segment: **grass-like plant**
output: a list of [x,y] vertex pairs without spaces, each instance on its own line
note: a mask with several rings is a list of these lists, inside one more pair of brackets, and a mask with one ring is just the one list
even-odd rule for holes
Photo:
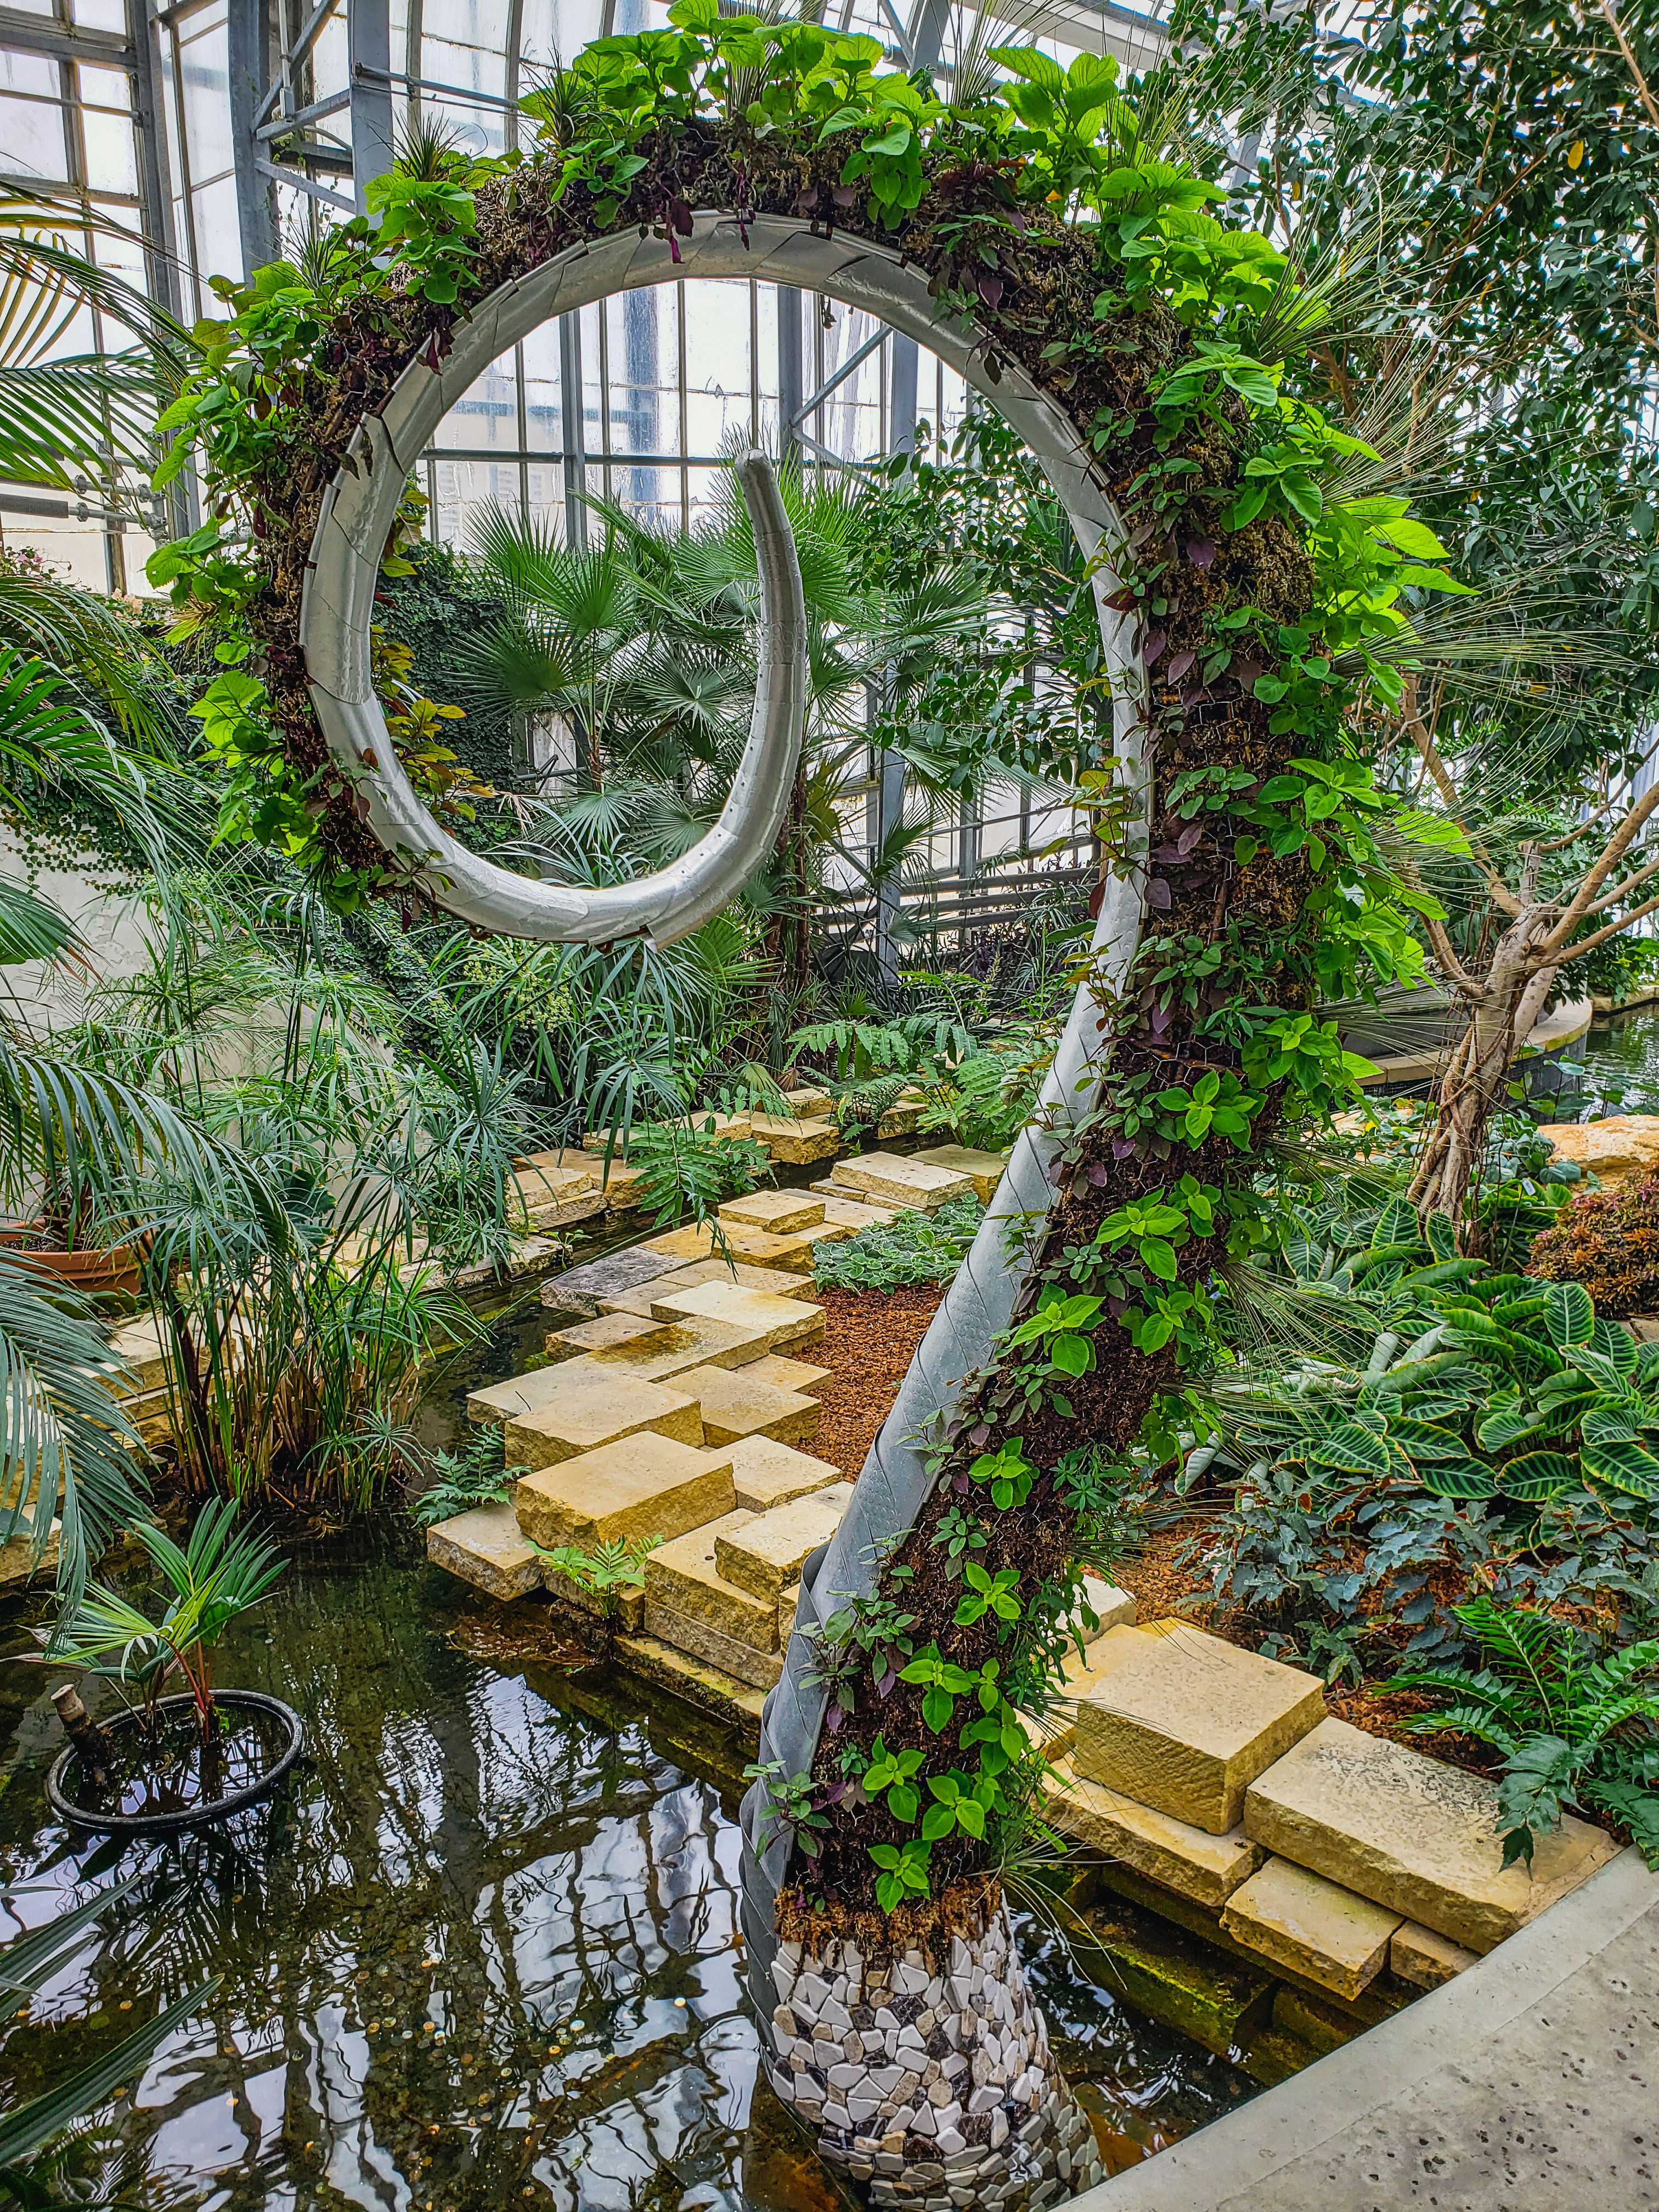
[[1503,1753],[1498,1814],[1505,1866],[1522,1858],[1530,1867],[1538,1836],[1559,1827],[1564,1806],[1600,1811],[1628,1830],[1650,1869],[1659,1869],[1659,1642],[1643,1640],[1607,1656],[1589,1657],[1581,1632],[1545,1612],[1501,1606],[1481,1595],[1454,1608],[1490,1663],[1481,1668],[1438,1667],[1396,1674],[1388,1688],[1430,1692],[1449,1701],[1443,1710],[1407,1723],[1415,1734],[1458,1731]]

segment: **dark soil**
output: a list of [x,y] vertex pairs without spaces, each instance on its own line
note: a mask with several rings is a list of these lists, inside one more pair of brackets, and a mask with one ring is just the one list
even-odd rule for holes
[[915,1352],[945,1293],[942,1285],[901,1286],[890,1292],[822,1290],[813,1293],[826,1314],[826,1333],[819,1350],[821,1364],[832,1369],[835,1380],[813,1391],[823,1408],[823,1418],[809,1449],[842,1469],[848,1480],[857,1477]]

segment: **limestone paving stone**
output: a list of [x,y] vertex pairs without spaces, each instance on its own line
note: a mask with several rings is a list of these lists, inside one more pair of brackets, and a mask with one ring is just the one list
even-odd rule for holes
[[1607,1833],[1569,1815],[1538,1838],[1530,1875],[1522,1861],[1504,1869],[1496,1823],[1497,1790],[1492,1783],[1335,1720],[1327,1720],[1253,1784],[1244,1807],[1247,1832],[1266,1845],[1481,1955],[1577,1886],[1620,1848]]
[[744,1228],[756,1229],[775,1234],[797,1231],[821,1224],[824,1218],[822,1201],[797,1190],[758,1190],[726,1200],[719,1207],[720,1220]]
[[591,1163],[579,1166],[542,1164],[516,1165],[511,1187],[520,1206],[532,1224],[538,1221],[546,1209],[560,1207],[577,1197],[598,1195],[598,1180]]
[[1398,1978],[1426,1990],[1439,1987],[1478,1962],[1474,1953],[1417,1923],[1407,1920],[1398,1928],[1390,1942],[1389,1970]]
[[730,1447],[738,1503],[757,1515],[842,1482],[842,1471],[828,1462],[766,1437],[750,1436],[735,1441]]
[[812,1191],[824,1198],[825,1222],[844,1227],[854,1233],[866,1227],[889,1224],[902,1208],[866,1202],[851,1197],[842,1187],[825,1179],[810,1185]]
[[645,1634],[750,1687],[763,1690],[771,1689],[781,1677],[782,1660],[777,1652],[763,1652],[744,1643],[722,1634],[706,1622],[653,1599],[647,1592],[644,1610]]
[[951,1172],[968,1176],[974,1187],[975,1194],[982,1204],[989,1204],[1006,1169],[1009,1154],[949,1145],[921,1149],[910,1157]]
[[796,1115],[802,1118],[820,1118],[831,1114],[833,1101],[830,1094],[817,1087],[805,1086],[787,1091],[782,1093],[783,1097]]
[[[725,1580],[716,1564],[716,1542],[756,1517],[740,1508],[653,1549],[645,1561],[645,1593],[648,1606],[666,1607],[761,1654],[778,1650],[778,1606]],[[665,1634],[647,1623],[648,1633]]]
[[817,1293],[798,1271],[756,1265],[717,1256],[674,1267],[672,1272],[600,1302],[602,1310],[624,1312],[648,1319],[652,1297],[712,1281],[726,1282],[747,1289],[817,1301]]
[[126,1399],[152,1391],[166,1383],[166,1364],[159,1327],[153,1316],[146,1315],[121,1324],[110,1334],[110,1349],[126,1364],[130,1372],[111,1382],[117,1395]]
[[776,1607],[777,1629],[780,1649],[787,1649],[788,1639],[793,1632],[802,1586],[797,1581],[781,1593]]
[[764,1145],[771,1158],[784,1165],[804,1165],[836,1156],[842,1142],[840,1128],[833,1121],[812,1117],[789,1119],[755,1113],[750,1118],[750,1135]]
[[837,1161],[830,1176],[833,1182],[851,1199],[866,1197],[901,1207],[933,1212],[946,1202],[973,1194],[971,1179],[908,1157],[877,1152]]
[[1078,1704],[1127,1662],[1146,1650],[1155,1639],[1152,1632],[1121,1623],[1090,1641],[1081,1659],[1073,1645],[1068,1648],[1062,1662],[1062,1681],[1057,1703],[1040,1719],[1032,1714],[1024,1717],[1027,1733],[1051,1756],[1071,1748],[1076,1737]]
[[32,1553],[32,1536],[27,1532],[18,1532],[0,1544],[0,1589],[13,1589],[54,1573],[58,1565],[61,1548],[61,1524],[55,1517],[50,1523],[46,1545],[38,1558]]
[[616,1637],[611,1648],[617,1663],[650,1686],[668,1689],[675,1697],[709,1714],[727,1725],[751,1731],[759,1723],[765,1695],[762,1688],[744,1683],[724,1670],[640,1631]]
[[520,1418],[542,1408],[564,1392],[598,1382],[634,1380],[666,1382],[684,1370],[704,1364],[738,1366],[766,1351],[765,1333],[710,1321],[689,1320],[658,1328],[648,1334],[562,1359],[470,1393],[465,1404],[469,1419],[485,1424]]
[[587,1319],[599,1313],[599,1299],[672,1272],[674,1264],[664,1256],[637,1247],[614,1252],[559,1272],[543,1284],[540,1296],[544,1307]]
[[818,1385],[833,1379],[833,1370],[781,1355],[766,1354],[748,1364],[750,1372],[781,1389],[815,1395]]
[[1247,1787],[1323,1719],[1323,1685],[1308,1673],[1247,1651],[1183,1623],[1115,1671],[1079,1704],[1074,1764],[1080,1775],[1214,1834],[1224,1834],[1239,1823]]
[[1366,1987],[1388,1962],[1390,1939],[1401,1923],[1401,1917],[1310,1870],[1282,1858],[1272,1857],[1228,1899],[1222,1915],[1222,1929],[1273,1964],[1291,1968],[1343,1998],[1352,1998]]
[[730,1370],[712,1367],[686,1370],[675,1378],[674,1388],[695,1397],[699,1401],[703,1436],[711,1445],[728,1444],[757,1434],[791,1445],[814,1436],[823,1415],[817,1400],[778,1388],[755,1376],[752,1364]]
[[1088,1848],[1209,1909],[1218,1910],[1260,1868],[1267,1854],[1246,1837],[1242,1826],[1220,1837],[1180,1821],[1078,1776],[1067,1760],[1054,1761],[1060,1785],[1046,1795],[1044,1818]]
[[755,1265],[787,1268],[791,1255],[798,1263],[805,1247],[799,1232],[785,1237],[761,1230],[722,1224],[719,1239],[713,1224],[689,1225],[651,1238],[648,1248],[675,1261],[678,1269],[707,1260],[723,1257]]
[[573,1545],[591,1552],[598,1543],[677,1537],[736,1509],[729,1452],[696,1448],[643,1430],[607,1447],[527,1474],[518,1482],[514,1502],[524,1534],[550,1550]]
[[[702,1446],[706,1437],[696,1393],[680,1389],[678,1377],[673,1389],[652,1382],[599,1381],[562,1393],[541,1409],[506,1425],[505,1460],[509,1468],[541,1468],[597,1450],[640,1431],[650,1431],[690,1445]],[[691,1370],[715,1374],[717,1370]]]
[[513,1166],[520,1172],[537,1170],[577,1173],[586,1176],[588,1188],[598,1188],[604,1163],[580,1148],[568,1146],[544,1149],[515,1157]]
[[543,1563],[521,1531],[511,1502],[504,1502],[476,1507],[428,1528],[426,1547],[429,1561],[498,1600],[513,1601],[541,1586]]
[[902,1092],[881,1115],[877,1126],[877,1136],[888,1139],[908,1135],[914,1133],[927,1104],[926,1096],[913,1088]]
[[547,1335],[545,1344],[548,1357],[556,1363],[577,1358],[586,1352],[610,1350],[616,1346],[638,1342],[656,1334],[664,1325],[643,1316],[611,1308],[591,1318]]
[[757,1515],[744,1526],[717,1539],[714,1555],[722,1577],[775,1606],[785,1588],[798,1581],[806,1557],[835,1532],[851,1494],[851,1485],[839,1483]]
[[[786,1298],[718,1282],[664,1295],[653,1308],[654,1318],[669,1322],[711,1322],[750,1333],[757,1340],[756,1352],[781,1351],[792,1345],[815,1340],[825,1334],[825,1316],[821,1307],[804,1300]],[[718,1359],[712,1364],[727,1365],[743,1363]]]

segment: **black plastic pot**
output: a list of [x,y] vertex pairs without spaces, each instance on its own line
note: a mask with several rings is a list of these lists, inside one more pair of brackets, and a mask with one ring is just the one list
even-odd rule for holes
[[[303,1746],[303,1726],[299,1716],[285,1702],[259,1691],[215,1691],[215,1706],[226,1712],[252,1710],[275,1716],[286,1728],[288,1742],[269,1771],[255,1782],[221,1797],[177,1811],[139,1814],[100,1811],[82,1806],[67,1794],[63,1783],[80,1756],[74,1745],[67,1746],[52,1765],[46,1782],[49,1802],[60,1817],[83,1829],[122,1835],[168,1835],[221,1820],[263,1800],[293,1766]],[[123,1711],[99,1723],[106,1736],[116,1738],[137,1727],[138,1715]],[[185,1692],[159,1700],[157,1712],[195,1705],[193,1698]]]

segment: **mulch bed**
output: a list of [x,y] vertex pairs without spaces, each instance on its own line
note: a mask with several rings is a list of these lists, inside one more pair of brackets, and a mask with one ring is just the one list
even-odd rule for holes
[[813,1295],[826,1314],[826,1336],[805,1354],[833,1371],[835,1380],[813,1389],[823,1408],[818,1431],[805,1449],[841,1468],[848,1479],[856,1479],[917,1347],[945,1293],[943,1285],[902,1286],[890,1292],[819,1289]]

